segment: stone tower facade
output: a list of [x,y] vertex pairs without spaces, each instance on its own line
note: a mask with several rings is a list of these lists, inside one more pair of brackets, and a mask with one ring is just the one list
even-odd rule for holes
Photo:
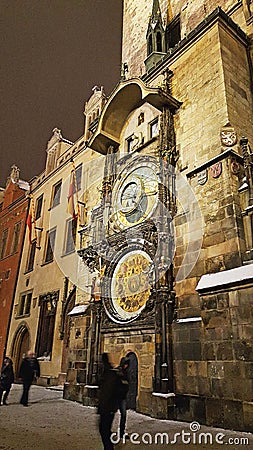
[[[89,304],[72,317],[73,329],[80,329],[80,341],[75,337],[69,347],[76,348],[85,360],[71,359],[64,396],[93,405],[99,373],[99,353],[106,351],[114,355],[115,365],[126,352],[134,357],[136,374],[136,409],[153,416],[197,421],[211,425],[248,430],[253,430],[252,377],[253,350],[252,333],[252,314],[253,268],[252,260],[253,162],[251,149],[253,144],[252,85],[252,6],[250,1],[155,1],[125,0],[123,12],[122,80],[107,100],[95,126],[90,128],[87,146],[104,157],[100,199],[88,214],[87,226],[81,231],[81,246],[79,253],[82,263],[92,273],[92,285]],[[238,377],[244,381],[239,386]]]

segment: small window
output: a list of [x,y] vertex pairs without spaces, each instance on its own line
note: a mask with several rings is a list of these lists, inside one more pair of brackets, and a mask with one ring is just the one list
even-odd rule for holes
[[45,263],[51,262],[53,261],[53,257],[55,242],[56,233],[56,229],[54,229],[52,230],[47,232],[46,244]]
[[127,141],[127,152],[130,153],[133,149],[134,144],[134,140],[133,136],[132,136],[128,138]]
[[29,315],[30,313],[32,297],[32,293],[31,291],[26,293],[21,294],[19,303],[18,308],[18,316],[20,316]]
[[28,258],[27,267],[27,271],[32,271],[34,267],[34,263],[36,247],[36,241],[33,241],[31,245],[30,246]]
[[7,281],[10,277],[11,269],[7,269],[9,270],[6,270],[5,275],[5,280]]
[[80,164],[76,169],[76,182],[77,190],[80,190],[81,189],[82,175],[82,164]]
[[21,296],[19,304],[19,310],[18,315],[21,316],[24,314],[24,308],[25,304],[26,294],[25,294],[21,295]]
[[36,209],[35,219],[36,221],[39,217],[40,218],[42,210],[43,198],[43,193],[37,200]]
[[166,30],[166,34],[167,50],[168,50],[171,48],[175,47],[175,45],[179,43],[181,39],[180,19],[180,16],[177,16],[169,23]]
[[67,254],[72,253],[75,249],[76,239],[77,225],[77,221],[76,219],[72,219],[67,221],[66,237],[65,248],[65,254]]
[[7,243],[8,233],[8,229],[5,229],[3,232],[1,241],[0,252],[0,259],[3,259],[5,256]]
[[31,314],[30,313],[31,306],[32,296],[32,292],[31,292],[27,294],[26,298],[25,307],[25,312],[24,310],[25,315]]
[[144,124],[144,114],[142,111],[138,117],[138,126],[142,124],[143,122]]
[[152,121],[149,125],[149,129],[150,139],[154,138],[154,137],[158,136],[159,132],[158,119],[157,117],[156,119]]
[[21,222],[19,222],[15,224],[14,229],[12,244],[11,250],[11,254],[13,254],[17,251],[18,247],[19,239],[21,228]]
[[59,204],[60,204],[61,189],[62,185],[62,180],[61,180],[53,186],[52,191],[52,200],[51,204],[53,208]]

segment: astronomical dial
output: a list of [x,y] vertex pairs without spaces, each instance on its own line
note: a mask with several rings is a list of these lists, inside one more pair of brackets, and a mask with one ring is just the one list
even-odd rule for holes
[[130,227],[140,223],[149,217],[150,217],[156,206],[158,199],[158,186],[157,167],[152,161],[146,165],[141,165],[130,170],[125,170],[123,174],[121,174],[115,184],[113,192],[113,213],[110,219],[113,227],[122,229]]
[[152,264],[152,260],[147,253],[141,250],[134,250],[123,256],[119,261],[112,276],[111,287],[112,315],[117,319],[126,321],[127,320],[131,320],[138,316],[145,306],[146,303],[150,295],[149,272]]

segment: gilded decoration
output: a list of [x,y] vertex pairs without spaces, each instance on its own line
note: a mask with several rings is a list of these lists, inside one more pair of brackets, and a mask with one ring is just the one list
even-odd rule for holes
[[125,320],[127,317],[132,318],[138,314],[144,307],[150,295],[149,275],[151,267],[151,258],[143,251],[132,251],[121,258],[116,267],[113,275],[112,284],[112,297],[113,307],[117,314]]

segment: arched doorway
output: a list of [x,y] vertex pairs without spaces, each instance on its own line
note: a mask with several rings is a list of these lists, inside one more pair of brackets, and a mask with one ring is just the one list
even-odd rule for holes
[[30,347],[30,335],[27,326],[23,323],[18,329],[14,338],[13,344],[12,347],[12,352],[11,356],[13,360],[15,377],[17,380],[19,377],[19,373],[22,360],[29,349]]
[[138,393],[138,362],[137,357],[135,353],[129,350],[126,356],[129,360],[128,376],[129,384],[129,388],[127,396],[127,409],[137,410],[136,409],[136,400]]

